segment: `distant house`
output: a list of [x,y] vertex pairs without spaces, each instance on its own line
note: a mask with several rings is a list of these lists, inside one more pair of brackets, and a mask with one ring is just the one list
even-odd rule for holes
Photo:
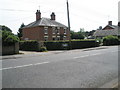
[[33,40],[44,41],[59,40],[69,40],[70,38],[70,30],[69,32],[68,27],[56,21],[56,16],[54,12],[52,12],[51,17],[52,18],[41,18],[41,14],[40,10],[37,10],[36,15],[36,21],[33,22],[27,25],[23,28],[23,35],[22,39],[25,40]]
[[93,36],[96,38],[101,38],[101,39],[106,36],[111,35],[120,37],[120,22],[118,22],[118,25],[112,25],[112,21],[109,21],[108,24],[109,25],[107,25],[101,30],[96,30],[96,31]]

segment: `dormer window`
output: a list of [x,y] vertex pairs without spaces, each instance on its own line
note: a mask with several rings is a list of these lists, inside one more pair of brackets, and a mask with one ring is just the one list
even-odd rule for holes
[[48,34],[48,27],[44,27],[44,34]]

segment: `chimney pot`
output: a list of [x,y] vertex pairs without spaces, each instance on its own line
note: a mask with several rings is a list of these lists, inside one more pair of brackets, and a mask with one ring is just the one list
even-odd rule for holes
[[40,10],[37,10],[36,15],[36,21],[37,21],[41,19],[41,14]]
[[108,21],[108,25],[112,25],[112,21]]
[[118,22],[118,26],[120,27],[120,22]]
[[56,19],[55,16],[56,16],[54,12],[52,12],[51,16],[51,20],[55,20]]

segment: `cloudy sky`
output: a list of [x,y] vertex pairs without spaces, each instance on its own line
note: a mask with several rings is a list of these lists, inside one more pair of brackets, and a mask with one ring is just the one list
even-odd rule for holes
[[[26,25],[36,20],[35,15],[36,10],[40,8],[40,10],[43,18],[44,17],[50,18],[50,14],[53,12],[55,12],[56,16],[56,21],[60,22],[66,25],[67,25],[67,13],[66,4],[66,0],[0,0],[0,25],[5,25],[12,29],[13,33],[17,34],[18,29],[23,22]],[[104,27],[108,22],[109,21],[113,21],[113,24],[116,25],[118,21],[118,4],[119,0],[69,0],[70,18],[71,25],[71,29],[75,31],[79,31],[81,27],[85,29],[85,31],[89,31],[97,29],[99,26],[103,26]]]

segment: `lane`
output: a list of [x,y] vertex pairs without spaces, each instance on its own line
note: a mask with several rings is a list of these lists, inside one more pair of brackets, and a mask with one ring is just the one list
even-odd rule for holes
[[39,56],[39,55],[35,57],[20,58],[8,60],[3,60],[2,63],[2,68],[6,68],[20,66],[26,65],[39,63],[48,62],[52,62],[56,61],[54,62],[59,61],[68,60],[76,58],[80,58],[88,56],[97,55],[107,53],[118,52],[118,48],[117,47],[113,47],[111,48],[98,50],[88,51],[80,51],[78,50],[77,52],[71,51],[66,52],[57,54],[53,54],[46,56],[48,55],[43,56]]
[[[19,68],[15,68],[7,70],[3,70],[3,87],[6,88],[63,88],[95,88],[99,87],[112,80],[117,78],[118,76],[118,52],[114,51],[117,49],[115,47],[114,49],[98,51],[97,50],[92,52],[93,51],[87,51],[86,54],[85,53],[82,54],[87,55],[89,56],[85,56],[80,58],[80,52],[75,53],[74,55],[71,54],[72,58],[71,58],[67,60],[61,60],[60,57],[62,53],[60,54],[55,55],[55,56],[57,60],[50,60],[50,63],[45,64],[35,65],[29,67]],[[77,53],[79,58],[75,58],[73,60],[73,56],[76,56]],[[103,54],[98,54],[97,54],[98,52]],[[107,51],[105,52],[103,53],[103,51]],[[50,59],[53,58],[52,56]],[[96,56],[95,54],[96,51]]]
[[[28,64],[24,65],[26,64],[23,65],[11,67],[1,68],[0,70],[3,70],[17,68],[22,68],[30,66],[34,66],[39,65],[53,62],[54,61],[49,62],[49,60],[45,61],[47,62],[40,62],[34,63],[36,62],[33,63],[32,61],[32,64]],[[94,54],[91,54],[77,57],[70,58],[69,56],[69,60],[72,59],[77,59],[86,57],[97,56],[98,54],[98,56],[103,54],[107,54],[105,53],[98,53]],[[108,53],[118,52],[119,51],[112,51]],[[64,60],[66,60],[65,58]],[[60,59],[60,61],[61,61],[61,60]],[[4,64],[4,66],[5,66],[5,65]]]

